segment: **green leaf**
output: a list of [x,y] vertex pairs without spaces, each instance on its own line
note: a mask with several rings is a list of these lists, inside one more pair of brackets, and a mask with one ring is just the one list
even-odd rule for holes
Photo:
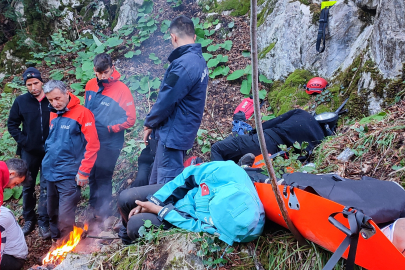
[[138,231],[138,234],[142,237],[144,237],[147,233],[147,232],[144,226],[141,226]]
[[261,82],[268,83],[273,83],[273,81],[268,79],[267,78],[265,75],[261,74],[259,77],[259,81]]
[[115,47],[123,43],[123,40],[117,37],[112,37],[110,38],[106,41],[105,45],[109,47]]
[[200,28],[196,28],[198,29],[195,29],[195,33],[197,37],[204,38],[205,38],[205,34],[204,29]]
[[154,54],[156,53],[153,53],[149,54],[149,59],[154,60],[154,61],[160,59]]
[[209,68],[216,67],[219,63],[219,62],[218,58],[213,58],[215,59],[210,59],[207,64],[208,69]]
[[383,111],[384,112],[381,112],[377,114],[372,115],[368,117],[363,118],[359,121],[359,125],[360,123],[361,125],[369,123],[373,121],[380,121],[386,117],[387,113]]
[[207,61],[213,57],[213,55],[208,53],[203,53],[203,58],[204,56],[205,61]]
[[98,38],[98,37],[93,34],[93,39],[95,43],[97,46],[101,46],[102,44],[102,43]]
[[224,67],[226,66],[220,66],[216,68],[209,76],[209,77],[213,79],[214,78],[217,76],[221,75],[226,76],[229,72],[230,68],[228,66]]
[[260,90],[259,93],[259,99],[263,100],[264,99],[266,98],[267,92],[267,91],[263,89],[264,90]]
[[6,201],[10,199],[13,195],[13,190],[8,188],[5,188],[3,194],[3,201]]
[[191,19],[195,27],[197,28],[196,25],[198,25],[200,21],[200,18],[198,17],[194,17]]
[[228,25],[228,28],[233,28],[235,24],[233,20],[232,23],[231,21]]
[[63,73],[59,70],[54,70],[50,75],[51,79],[56,80],[62,80],[63,76],[64,77]]
[[219,19],[216,19],[213,23],[213,25],[217,25],[219,23]]
[[210,145],[203,145],[201,149],[201,152],[204,154],[210,151],[211,149]]
[[76,95],[79,94],[79,93],[84,91],[83,86],[81,83],[74,83],[70,85],[70,88],[73,90],[75,90],[74,94]]
[[170,26],[171,21],[167,20],[163,20],[165,21],[162,21],[161,26],[161,31],[162,33],[166,33]]
[[205,47],[212,43],[214,41],[211,39],[206,39],[200,38],[200,40],[199,38],[197,42],[196,40],[196,42],[201,44],[202,47]]
[[245,75],[245,70],[236,70],[226,78],[228,79],[226,80],[234,80],[238,79],[243,76]]
[[208,51],[213,52],[219,49],[220,48],[220,44],[216,44],[218,45],[210,45],[207,49]]
[[297,141],[293,144],[294,148],[299,149],[301,149],[301,147],[300,143],[298,143]]
[[247,80],[243,80],[242,83],[240,90],[241,93],[246,96],[250,94],[251,88],[252,87],[251,83],[251,79],[250,77],[250,81],[249,78]]
[[229,50],[227,51],[231,50],[232,46],[232,44],[233,44],[231,40],[227,40],[223,43],[219,45],[226,50]]
[[82,66],[82,70],[84,71],[93,70],[93,62],[88,61],[84,61],[86,62],[83,62]]
[[273,114],[268,115],[266,117],[266,115],[262,117],[262,121],[267,121],[275,118],[277,117]]
[[94,51],[94,53],[98,54],[103,53],[105,49],[105,45],[103,43],[102,45],[97,47]]
[[206,4],[205,8],[207,11],[211,8],[207,5]]
[[210,36],[214,34],[215,32],[215,30],[204,30],[205,37],[206,36]]
[[250,58],[251,55],[249,51],[243,51],[242,54],[243,58],[244,57]]
[[249,65],[244,69],[245,74],[251,74],[252,72],[252,67],[253,66]]
[[151,221],[149,220],[145,220],[144,225],[146,228],[149,228],[153,225]]
[[403,168],[402,166],[395,165],[391,167],[392,169],[396,171]]
[[352,71],[357,71],[359,69],[357,68],[353,68]]
[[204,22],[203,27],[205,29],[210,28],[212,25],[212,23],[207,21],[208,22]]
[[124,57],[128,58],[132,58],[134,56],[135,52],[133,51],[128,51],[125,55],[124,53]]

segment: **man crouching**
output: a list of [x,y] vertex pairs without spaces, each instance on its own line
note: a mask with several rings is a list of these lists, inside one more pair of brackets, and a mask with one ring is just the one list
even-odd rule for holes
[[42,163],[43,174],[48,183],[47,190],[47,194],[48,212],[50,220],[50,228],[52,240],[56,240],[63,237],[72,231],[75,220],[75,211],[81,194],[80,187],[88,184],[88,177],[96,159],[99,148],[99,143],[93,114],[87,109],[80,105],[80,101],[76,96],[69,92],[64,82],[52,80],[44,85],[44,92],[49,101],[51,110],[50,119],[50,132],[45,144],[45,156]]

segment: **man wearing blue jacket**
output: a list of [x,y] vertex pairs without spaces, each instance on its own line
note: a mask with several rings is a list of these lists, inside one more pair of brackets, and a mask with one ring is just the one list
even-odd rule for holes
[[155,161],[153,167],[149,184],[163,184],[169,182],[182,172],[183,168],[183,159],[185,151],[191,148],[194,141],[202,119],[205,103],[207,84],[208,86],[208,69],[205,61],[202,55],[201,45],[194,42],[196,37],[193,22],[188,18],[182,15],[176,18],[171,22],[170,29],[172,45],[175,49],[170,55],[168,59],[171,63],[164,76],[156,102],[147,116],[144,123],[144,140],[146,145],[150,135],[154,136],[158,142],[156,152]]
[[232,161],[218,161],[189,166],[173,180],[163,185],[152,185],[132,188],[124,191],[120,194],[118,201],[118,208],[121,214],[123,224],[127,231],[120,230],[120,235],[125,245],[139,237],[139,228],[143,225],[145,220],[149,220],[158,228],[161,224],[165,230],[173,226],[195,232],[206,232],[217,236],[223,241],[230,245],[234,242],[248,242],[258,238],[263,229],[265,218],[264,209],[253,184],[246,172]]

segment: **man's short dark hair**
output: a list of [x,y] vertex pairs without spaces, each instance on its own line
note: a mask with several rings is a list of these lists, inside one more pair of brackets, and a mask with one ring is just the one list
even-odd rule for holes
[[27,183],[32,180],[26,163],[24,160],[20,159],[13,158],[6,161],[5,162],[9,170],[11,170],[15,171],[17,177],[21,177],[25,176],[25,178],[23,182],[23,184]]
[[93,62],[96,72],[102,72],[113,66],[111,57],[109,55],[105,53],[101,53],[101,54],[96,55],[93,61]]
[[185,37],[183,36],[194,37],[195,33],[194,25],[192,20],[184,15],[180,15],[173,20],[172,21],[170,25],[170,32],[176,34],[181,38]]

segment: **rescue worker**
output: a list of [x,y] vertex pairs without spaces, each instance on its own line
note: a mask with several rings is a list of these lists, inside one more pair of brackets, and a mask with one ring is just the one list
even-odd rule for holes
[[183,168],[183,159],[186,151],[192,147],[194,141],[202,119],[205,104],[206,92],[208,81],[208,69],[202,54],[201,44],[195,42],[196,37],[193,22],[185,16],[181,15],[173,20],[170,25],[170,29],[171,41],[174,49],[167,60],[171,63],[164,76],[156,102],[147,116],[144,123],[144,139],[145,145],[151,133],[157,141],[158,140],[155,159],[151,175],[150,184],[163,184],[169,182],[182,172]]
[[44,177],[47,181],[47,189],[48,211],[50,222],[51,238],[56,240],[66,235],[72,231],[75,220],[75,211],[81,194],[80,187],[88,184],[89,176],[97,156],[97,152],[99,149],[99,143],[93,114],[87,109],[80,105],[80,100],[68,90],[64,83],[60,81],[51,80],[44,85],[44,92],[50,103],[51,108],[50,123],[50,133],[46,141],[45,148],[46,153],[42,164]]
[[[9,114],[8,123],[8,131],[18,144],[17,153],[26,162],[31,175],[31,181],[27,181],[23,188],[23,215],[25,223],[22,229],[24,234],[27,235],[33,231],[37,222],[35,210],[36,203],[35,186],[38,171],[40,171],[40,190],[38,206],[38,215],[39,235],[44,239],[50,238],[49,223],[46,201],[46,183],[43,177],[41,165],[43,158],[45,154],[44,145],[49,132],[49,119],[50,111],[48,107],[49,103],[43,91],[43,82],[40,71],[30,66],[23,74],[24,83],[28,89],[28,93],[21,95],[15,99]],[[20,126],[22,122],[22,131]]]
[[95,118],[95,123],[100,143],[100,149],[98,153],[98,157],[91,172],[89,179],[90,183],[90,198],[89,202],[93,213],[93,217],[100,217],[103,219],[111,215],[111,210],[109,206],[112,199],[112,178],[115,166],[124,142],[124,134],[125,130],[133,126],[136,120],[136,112],[133,97],[128,87],[119,80],[121,75],[115,68],[109,55],[104,53],[97,55],[94,59],[94,70],[96,77],[90,80],[86,85],[85,90],[85,107],[93,113]]
[[216,235],[223,241],[230,245],[234,242],[247,242],[256,239],[262,232],[265,220],[264,210],[252,181],[243,169],[230,160],[226,162],[212,162],[189,166],[179,175],[169,183],[137,187],[125,190],[120,195],[118,201],[118,207],[125,230],[120,230],[119,234],[124,244],[129,244],[139,237],[139,228],[144,225],[145,220],[149,220],[156,227],[163,225],[164,230],[174,226],[194,232],[205,232]]

